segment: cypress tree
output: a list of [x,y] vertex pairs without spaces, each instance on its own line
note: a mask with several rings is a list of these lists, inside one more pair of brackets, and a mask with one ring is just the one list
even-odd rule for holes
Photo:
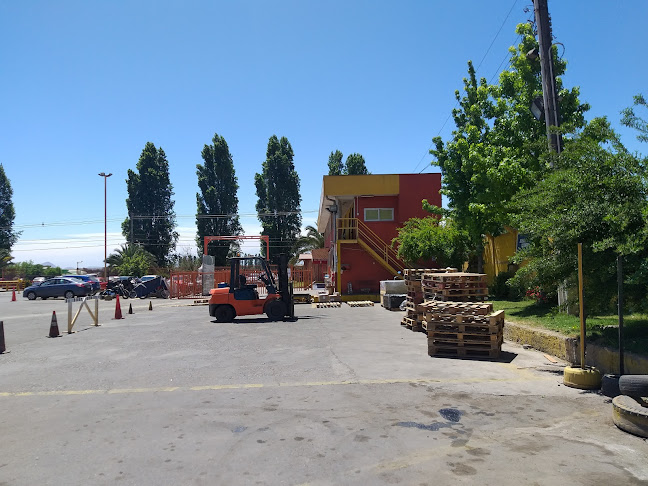
[[[272,263],[277,263],[279,253],[285,253],[290,255],[294,248],[295,243],[300,234],[301,221],[300,206],[301,201],[299,176],[295,170],[293,160],[294,152],[286,136],[279,139],[274,134],[269,140],[267,148],[266,159],[262,165],[262,173],[255,173],[255,183],[258,200],[256,206],[258,217],[263,227],[262,234],[270,237],[270,259]],[[260,251],[265,255],[265,248],[263,244]]]
[[[175,231],[176,225],[174,202],[171,198],[173,194],[173,190],[169,175],[169,165],[165,154],[162,148],[157,149],[153,143],[147,141],[136,166],[137,172],[128,169],[127,188],[128,196],[126,203],[129,215],[122,224],[122,232],[129,242],[136,244],[155,256],[157,265],[166,266],[170,260],[170,254],[174,250],[179,234]],[[132,219],[132,235],[131,232],[131,217]]]
[[[204,163],[196,166],[200,192],[196,194],[197,200],[197,215],[196,219],[197,229],[197,247],[204,253],[204,236],[221,236],[240,235],[242,231],[238,215],[238,201],[237,194],[238,184],[232,157],[224,137],[215,134],[210,145],[205,145],[201,153]],[[222,266],[226,264],[226,259],[231,249],[238,248],[238,245],[227,242],[214,241],[209,243],[207,254],[215,257],[215,265]]]

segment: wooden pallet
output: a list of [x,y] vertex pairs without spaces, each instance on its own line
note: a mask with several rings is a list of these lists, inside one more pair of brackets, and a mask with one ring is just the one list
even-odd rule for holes
[[457,333],[437,331],[431,331],[427,333],[429,338],[434,341],[453,343],[492,343],[501,344],[503,338],[503,334],[501,331],[494,334],[464,333]]
[[348,301],[347,304],[351,307],[365,307],[374,306],[374,302],[370,301]]
[[430,333],[437,332],[441,332],[459,334],[488,335],[497,335],[502,331],[503,326],[496,324],[492,325],[468,324],[454,324],[423,321],[423,327]]
[[441,347],[432,345],[428,345],[428,353],[430,356],[451,357],[468,357],[498,358],[502,350],[498,349],[477,349],[453,347]]
[[491,350],[495,349],[500,350],[502,343],[501,341],[493,342],[478,342],[470,341],[472,342],[456,341],[449,341],[433,339],[428,339],[428,346],[431,346],[441,348],[463,348],[475,350]]
[[488,295],[444,295],[435,293],[431,293],[425,292],[424,296],[426,300],[432,300],[450,302],[482,302],[488,300]]
[[422,276],[422,280],[425,280],[439,282],[485,282],[487,277],[486,274],[459,272],[424,272]]
[[403,273],[406,280],[420,280],[422,275],[425,273],[433,273],[441,271],[436,269],[420,268],[406,268]]
[[486,315],[493,312],[493,308],[492,304],[488,303],[453,302],[434,301],[427,301],[420,305],[427,311],[439,314],[450,314],[473,315]]
[[503,325],[505,317],[504,311],[500,311],[487,315],[482,315],[448,314],[432,312],[428,308],[422,307],[426,309],[425,316],[426,320],[437,323],[460,324],[491,325],[499,324]]
[[416,304],[419,304],[424,302],[424,297],[423,292],[410,292],[408,291],[406,295],[406,299],[408,302],[412,302]]
[[319,303],[313,303],[311,304],[312,308],[340,308],[341,306],[341,302],[321,302]]
[[403,318],[403,320],[405,324],[405,326],[413,331],[423,331],[423,329],[421,325],[421,321],[408,317]]

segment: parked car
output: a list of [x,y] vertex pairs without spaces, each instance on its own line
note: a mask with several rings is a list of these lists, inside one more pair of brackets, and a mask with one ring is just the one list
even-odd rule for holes
[[158,275],[146,275],[142,277],[139,279],[143,282],[147,282],[145,281],[151,280],[158,277]]
[[101,284],[99,280],[96,276],[84,275],[64,275],[60,278],[73,278],[87,282],[91,284],[93,294],[101,290]]
[[32,285],[35,285],[40,284],[46,280],[46,278],[44,277],[35,277],[32,282]]
[[91,284],[74,278],[58,277],[46,280],[40,284],[30,286],[24,289],[22,296],[30,300],[34,300],[39,296],[44,300],[51,297],[64,297],[67,299],[81,296],[92,295],[92,288]]

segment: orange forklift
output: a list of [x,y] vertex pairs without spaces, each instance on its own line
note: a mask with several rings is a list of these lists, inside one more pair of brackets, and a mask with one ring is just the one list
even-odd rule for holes
[[[289,285],[287,267],[288,260],[286,255],[282,254],[279,258],[277,283],[265,258],[259,257],[236,257],[230,259],[230,279],[229,286],[225,285],[210,290],[209,315],[216,318],[216,322],[232,322],[236,316],[260,315],[265,313],[270,321],[277,321],[286,318],[294,319],[294,305],[292,284]],[[248,283],[246,274],[255,276],[265,287],[267,294],[265,298],[260,298],[256,283]]]

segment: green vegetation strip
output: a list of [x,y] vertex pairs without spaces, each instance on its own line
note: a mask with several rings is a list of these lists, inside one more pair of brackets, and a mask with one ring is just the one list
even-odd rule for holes
[[[578,337],[580,330],[580,321],[578,316],[573,316],[559,312],[557,307],[539,304],[529,300],[517,301],[493,300],[494,311],[504,310],[506,314],[506,320],[512,322],[555,331],[570,337]],[[648,314],[630,314],[624,316],[624,350],[643,355],[648,355]],[[592,342],[606,347],[618,348],[618,315],[605,315],[588,317],[586,321],[588,342]]]

